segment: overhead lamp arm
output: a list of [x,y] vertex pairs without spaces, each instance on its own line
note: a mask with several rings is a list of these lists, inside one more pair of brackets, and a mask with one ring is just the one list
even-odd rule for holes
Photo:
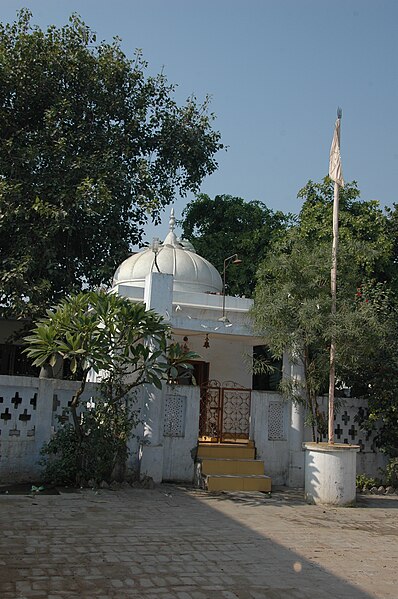
[[226,317],[225,316],[225,301],[226,281],[226,270],[230,263],[237,265],[242,264],[242,260],[238,258],[238,254],[236,253],[232,255],[224,259],[223,274],[223,299],[222,314],[222,318],[219,320],[225,321]]

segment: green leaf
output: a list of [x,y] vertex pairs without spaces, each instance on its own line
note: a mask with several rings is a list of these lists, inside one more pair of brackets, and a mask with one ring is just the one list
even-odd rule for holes
[[76,357],[72,357],[71,361],[70,362],[70,369],[73,374],[76,373],[77,367],[77,362],[75,358]]

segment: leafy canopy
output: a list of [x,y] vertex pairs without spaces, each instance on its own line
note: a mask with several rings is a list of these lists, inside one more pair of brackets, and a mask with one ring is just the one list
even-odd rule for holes
[[[105,478],[110,481],[116,466],[123,475],[128,451],[127,442],[138,420],[138,414],[132,408],[134,397],[130,392],[145,382],[160,389],[163,381],[169,381],[175,378],[179,368],[188,370],[191,366],[186,362],[198,356],[193,352],[187,352],[178,344],[167,345],[169,327],[157,313],[145,310],[144,304],[137,304],[114,294],[87,292],[66,298],[40,320],[26,340],[27,346],[25,351],[37,366],[54,366],[61,361],[68,366],[80,384],[70,403],[71,422],[64,422],[54,437],[42,450],[47,479],[56,482],[81,484],[82,480],[95,479],[98,483]],[[77,413],[90,369],[100,374],[101,381],[91,408]]]
[[39,320],[32,332],[25,340],[27,345],[26,352],[36,366],[42,367],[46,365],[53,367],[61,360],[65,363],[81,382],[80,386],[71,403],[72,415],[76,431],[82,432],[77,416],[77,410],[90,370],[101,374],[103,392],[109,404],[116,404],[126,397],[130,390],[145,383],[149,383],[160,389],[164,380],[174,379],[177,366],[189,368],[187,361],[198,356],[192,352],[185,352],[179,344],[167,346],[169,327],[157,313],[146,310],[144,304],[134,303],[125,298],[103,292],[82,292],[63,300],[53,309],[47,311],[46,316]]
[[[391,213],[383,213],[377,200],[361,201],[359,190],[355,181],[347,184],[339,191],[339,243],[351,253],[353,258],[366,276],[374,277],[381,281],[393,279],[397,275],[392,258],[395,237],[392,233]],[[312,244],[319,242],[332,243],[333,182],[328,176],[320,183],[309,181],[306,186],[299,191],[298,196],[304,200],[302,208],[299,216],[297,232],[301,239]],[[340,283],[344,282],[340,276]]]
[[45,31],[31,25],[30,11],[22,10],[14,23],[0,25],[0,306],[4,314],[28,316],[43,313],[43,309],[70,293],[108,283],[116,267],[128,254],[130,246],[141,240],[144,225],[150,215],[156,221],[162,208],[173,200],[176,188],[183,196],[187,191],[197,191],[203,178],[216,169],[215,153],[222,147],[219,133],[212,129],[213,115],[208,112],[208,98],[200,105],[193,96],[180,108],[173,98],[174,86],[169,84],[164,75],[150,76],[146,74],[147,65],[139,50],[131,61],[122,51],[118,37],[112,43],[98,42],[90,28],[75,14],[63,28],[51,26]]
[[[191,358],[192,352],[184,353],[178,344],[173,344],[167,348],[167,340],[169,333],[169,326],[160,315],[151,310],[146,310],[145,305],[141,303],[134,303],[124,297],[102,292],[82,292],[64,299],[53,309],[47,310],[46,316],[39,320],[30,334],[25,339],[27,347],[25,351],[35,366],[42,367],[46,365],[55,366],[60,359],[66,361],[72,373],[84,378],[92,368],[97,375],[103,370],[103,377],[128,375],[134,387],[148,381],[160,388],[162,379],[174,363]],[[165,362],[165,352],[171,355],[173,364]]]
[[369,314],[368,318],[373,321],[373,327],[367,329],[361,340],[356,352],[357,358],[355,362],[346,367],[342,373],[348,385],[353,388],[353,394],[368,399],[368,410],[360,415],[359,424],[366,430],[375,430],[376,434],[375,440],[378,446],[392,458],[398,458],[398,300],[396,292],[387,285],[379,283],[375,285],[363,285],[357,292],[357,304]]
[[284,232],[290,221],[290,215],[285,215],[281,212],[274,212],[266,207],[261,201],[251,201],[247,202],[241,198],[228,195],[217,195],[213,200],[207,194],[199,194],[184,210],[181,222],[184,237],[191,241],[197,252],[208,260],[222,273],[224,265],[224,259],[235,253],[243,260],[239,267],[230,266],[234,273],[228,271],[227,282],[227,293],[231,295],[240,295],[251,296],[254,290],[256,270],[259,261],[265,258],[272,242]]
[[[389,238],[390,225],[388,215],[383,214],[376,202],[358,202],[359,193],[355,184],[349,184],[341,191],[340,214],[340,238],[338,260],[337,313],[335,319],[331,315],[330,281],[333,187],[327,177],[321,184],[308,183],[299,194],[305,200],[297,223],[275,247],[259,269],[253,313],[257,330],[265,339],[275,356],[280,357],[284,351],[289,352],[292,359],[301,361],[304,367],[305,377],[304,388],[298,388],[293,381],[285,381],[285,391],[292,399],[303,402],[308,410],[315,440],[318,433],[324,434],[324,420],[318,409],[317,396],[328,389],[329,351],[332,335],[336,340],[336,371],[338,384],[346,385],[362,377],[365,387],[378,369],[379,356],[387,349],[386,338],[387,322],[391,325],[392,312],[387,306],[384,299],[389,288],[395,290],[394,242]],[[359,301],[365,288],[367,301]]]

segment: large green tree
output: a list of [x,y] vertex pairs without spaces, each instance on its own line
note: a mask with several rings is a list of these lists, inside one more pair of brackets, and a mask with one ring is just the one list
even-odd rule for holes
[[107,283],[117,265],[127,256],[130,246],[140,241],[144,224],[149,216],[156,220],[162,207],[171,202],[176,192],[197,191],[202,178],[216,169],[215,153],[221,148],[219,133],[212,129],[213,115],[209,113],[207,98],[202,105],[192,98],[179,107],[174,98],[174,87],[168,83],[164,75],[147,76],[145,62],[138,51],[132,61],[122,52],[118,37],[111,43],[97,43],[94,34],[78,16],[72,16],[69,24],[61,28],[51,26],[45,31],[31,25],[30,11],[22,10],[14,24],[0,24],[0,306],[3,313],[30,316],[70,292]]
[[184,210],[181,222],[184,237],[191,241],[198,253],[207,259],[222,273],[225,259],[235,253],[243,260],[241,265],[232,273],[228,273],[227,282],[227,293],[231,295],[243,295],[250,297],[254,291],[257,266],[259,262],[264,259],[273,241],[283,234],[291,219],[290,215],[284,215],[281,211],[273,212],[263,203],[259,201],[246,201],[241,198],[228,195],[217,195],[213,200],[207,194],[199,194]]
[[[385,373],[379,364],[388,357],[386,367],[395,370],[396,359],[390,349],[395,346],[387,341],[390,330],[396,331],[397,321],[391,298],[395,295],[396,283],[393,240],[389,237],[390,219],[374,202],[359,202],[356,184],[349,184],[341,191],[340,220],[340,241],[338,263],[338,290],[336,319],[331,316],[330,278],[333,188],[328,177],[321,184],[310,183],[299,193],[305,200],[296,226],[290,230],[259,269],[259,279],[255,296],[254,316],[258,333],[263,335],[275,356],[280,357],[287,350],[293,360],[298,359],[303,363],[305,375],[304,386],[298,388],[294,381],[285,380],[285,391],[294,400],[303,402],[307,409],[313,429],[314,439],[320,433],[325,434],[325,421],[318,409],[317,396],[328,388],[329,351],[332,335],[336,340],[337,353],[336,360],[337,384],[357,386],[361,380],[362,395],[373,398],[373,412],[380,417],[380,411],[376,411],[377,399]],[[394,425],[394,410],[390,411],[390,426]],[[392,396],[386,393],[384,381],[385,405]]]

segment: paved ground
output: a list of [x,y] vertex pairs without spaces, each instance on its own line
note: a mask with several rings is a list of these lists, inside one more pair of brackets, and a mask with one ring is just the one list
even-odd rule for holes
[[398,599],[398,497],[361,499],[358,507],[333,509],[306,505],[296,493],[276,492],[270,497],[259,494],[211,494],[164,484],[153,490],[131,489],[116,491],[86,491],[52,496],[0,495],[0,599],[123,599],[127,598],[162,599]]

